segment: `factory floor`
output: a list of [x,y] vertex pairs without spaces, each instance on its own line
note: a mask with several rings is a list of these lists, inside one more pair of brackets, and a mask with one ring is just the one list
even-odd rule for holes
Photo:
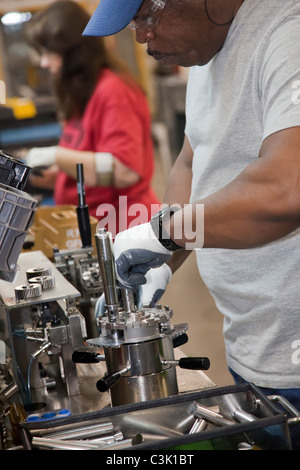
[[[207,356],[210,360],[210,368],[206,373],[209,378],[218,386],[230,385],[234,384],[232,377],[227,367],[222,329],[223,325],[223,317],[217,309],[211,296],[204,284],[199,274],[196,263],[194,252],[179,270],[174,274],[171,282],[161,301],[162,305],[169,305],[173,310],[172,324],[183,323],[188,323],[189,327],[187,332],[189,340],[181,349],[187,356]],[[153,180],[153,187],[160,198],[163,197],[166,181],[166,177],[161,159],[157,153],[155,160],[155,170]]]

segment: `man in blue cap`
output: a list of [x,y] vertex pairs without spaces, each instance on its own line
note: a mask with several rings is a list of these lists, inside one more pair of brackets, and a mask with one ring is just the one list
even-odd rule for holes
[[117,236],[114,247],[117,271],[120,281],[134,287],[143,285],[141,302],[154,303],[163,293],[173,273],[193,250],[196,254],[200,273],[224,318],[224,333],[228,365],[236,380],[253,382],[268,394],[279,394],[286,397],[300,410],[300,323],[299,319],[300,289],[300,57],[298,45],[300,34],[300,0],[292,0],[158,0],[102,0],[84,34],[111,35],[129,25],[135,29],[137,42],[147,43],[147,52],[161,63],[191,67],[187,87],[185,141],[170,175],[165,197],[166,207],[147,224],[131,228]]
[[[165,0],[101,0],[83,34],[93,36],[108,36],[119,32],[127,26],[136,31],[136,40],[141,43],[148,43],[148,53],[160,62],[185,66],[198,65],[204,65],[217,53],[224,43],[229,28],[243,0],[227,0],[224,8],[222,2],[209,0],[195,0],[187,2],[183,1]],[[208,12],[208,2],[212,4]],[[220,3],[221,7],[216,8],[216,4]]]

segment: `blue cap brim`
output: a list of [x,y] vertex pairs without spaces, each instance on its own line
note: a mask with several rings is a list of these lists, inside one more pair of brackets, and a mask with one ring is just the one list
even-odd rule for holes
[[109,36],[117,33],[124,29],[128,25],[139,9],[143,1],[144,0],[101,0],[85,29],[83,33],[84,36]]

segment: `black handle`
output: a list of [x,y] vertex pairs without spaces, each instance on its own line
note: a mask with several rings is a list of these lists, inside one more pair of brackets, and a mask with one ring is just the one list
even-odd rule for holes
[[102,360],[102,356],[98,353],[89,352],[85,351],[74,351],[72,357],[73,362],[78,363],[86,363],[84,364],[93,363],[98,363]]
[[78,207],[76,208],[78,224],[81,239],[83,248],[92,246],[91,237],[91,231],[89,215],[88,206],[86,205],[83,207]]
[[79,230],[83,247],[88,247],[92,246],[91,235],[91,229],[89,215],[88,207],[85,202],[85,190],[84,183],[83,164],[76,164],[77,172],[77,185],[78,201],[78,205],[76,209]]
[[185,333],[184,333],[179,336],[174,338],[173,341],[173,348],[179,347],[180,346],[188,342],[188,335]]
[[210,360],[206,357],[185,357],[187,358],[183,358],[179,359],[179,364],[178,362],[179,367],[184,369],[199,370],[208,370],[210,366]]
[[96,383],[97,389],[101,392],[105,392],[107,391],[121,379],[122,375],[123,374],[116,373],[114,374],[105,376]]

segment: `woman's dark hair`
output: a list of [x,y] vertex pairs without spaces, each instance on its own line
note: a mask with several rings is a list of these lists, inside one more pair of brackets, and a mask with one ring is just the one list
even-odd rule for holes
[[28,24],[26,32],[28,43],[39,52],[45,51],[57,53],[63,57],[62,72],[54,78],[54,85],[60,111],[63,119],[69,119],[75,116],[82,116],[87,103],[93,92],[102,68],[109,68],[121,74],[128,73],[128,69],[107,51],[103,38],[81,36],[90,18],[89,14],[82,7],[70,0],[57,0],[47,8],[35,14]]

